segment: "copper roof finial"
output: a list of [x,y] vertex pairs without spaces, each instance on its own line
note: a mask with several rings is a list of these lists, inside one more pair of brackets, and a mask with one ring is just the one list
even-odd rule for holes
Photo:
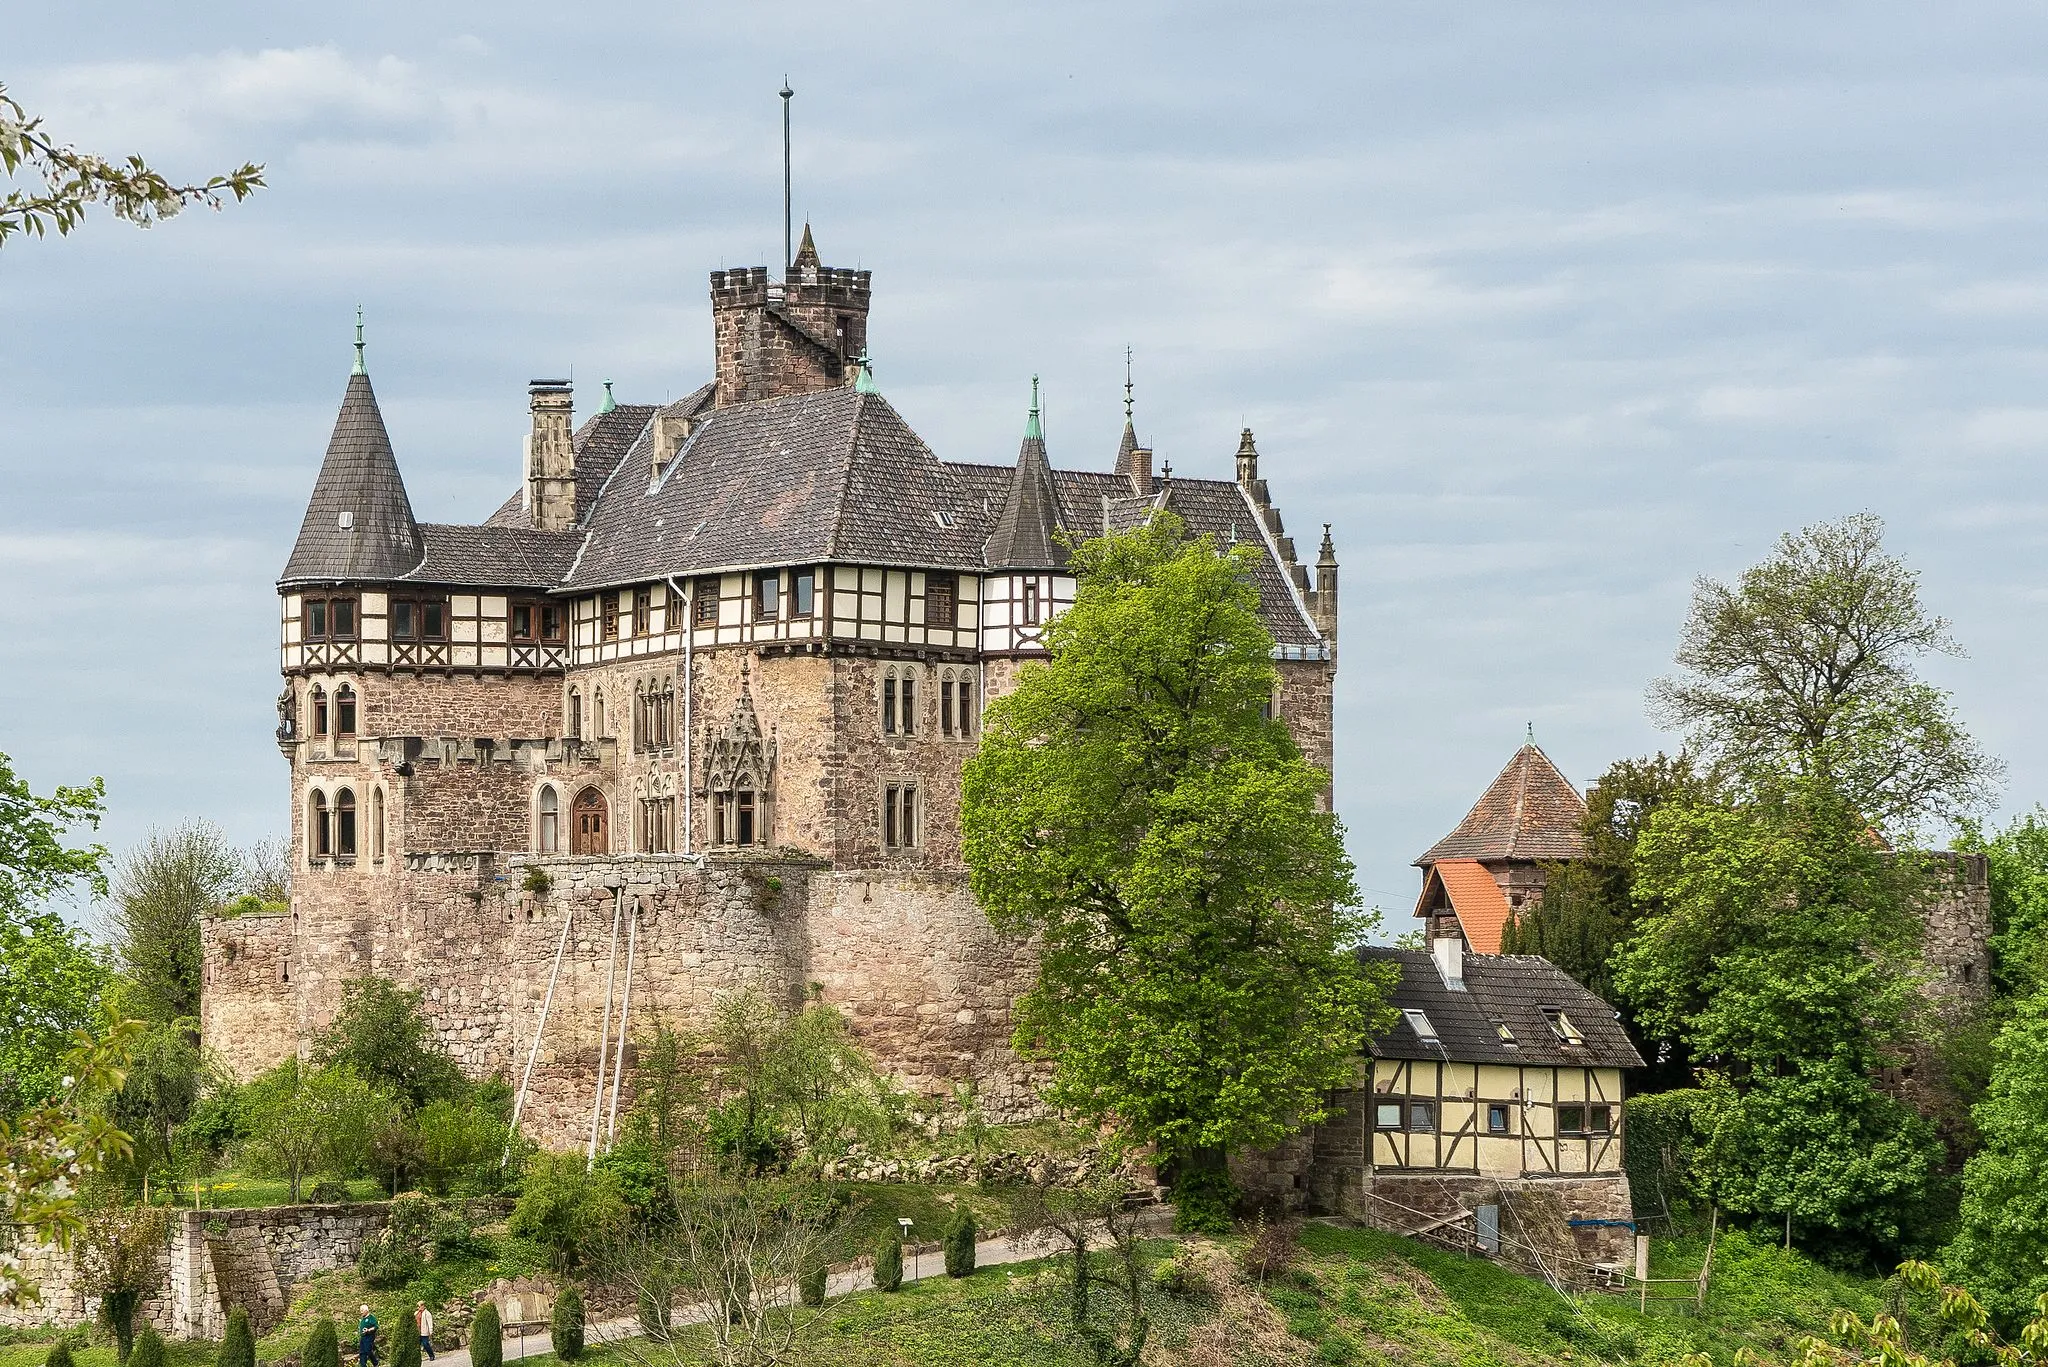
[[355,356],[351,374],[366,375],[364,330],[362,305],[358,305],[355,329],[356,335],[354,344]]

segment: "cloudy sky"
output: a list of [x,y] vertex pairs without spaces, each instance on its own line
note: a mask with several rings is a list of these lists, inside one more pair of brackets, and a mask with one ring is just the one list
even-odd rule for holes
[[1789,528],[1858,510],[1877,512],[1970,653],[1931,670],[2010,771],[2008,810],[2048,797],[2048,738],[2032,725],[2048,650],[2040,454],[2048,438],[2043,130],[2048,124],[2048,10],[2017,4],[910,5],[78,4],[11,14],[0,80],[65,138],[190,177],[260,160],[271,188],[226,214],[193,213],[147,233],[103,221],[67,241],[8,243],[0,271],[0,746],[38,787],[104,773],[117,851],[153,825],[206,816],[243,842],[283,831],[287,773],[274,745],[274,592],[343,387],[354,306],[367,310],[372,372],[419,517],[474,521],[516,483],[528,377],[574,371],[586,413],[604,376],[635,402],[685,394],[710,373],[706,271],[773,261],[780,245],[778,84],[796,87],[795,199],[830,263],[874,271],[873,347],[881,387],[943,457],[1012,459],[1032,373],[1043,374],[1055,460],[1107,468],[1119,433],[1124,347],[1135,349],[1139,428],[1180,472],[1226,477],[1240,425],[1254,427],[1290,531],[1332,520],[1344,569],[1337,789],[1366,896],[1405,925],[1416,854],[1456,821],[1533,724],[1540,743],[1582,787],[1614,758],[1668,744],[1643,713],[1644,684],[1666,667],[1694,575],[1733,576]]

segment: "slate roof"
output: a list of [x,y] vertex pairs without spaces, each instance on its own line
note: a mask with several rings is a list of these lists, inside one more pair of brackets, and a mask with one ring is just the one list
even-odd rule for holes
[[280,578],[280,586],[319,581],[393,579],[418,566],[423,554],[421,538],[369,377],[359,371],[350,376],[324,458],[316,479],[298,538]]
[[1491,873],[1476,860],[1446,859],[1433,864],[1425,875],[1423,891],[1416,912],[1420,916],[1434,900],[1431,895],[1433,885],[1440,886],[1472,948],[1481,954],[1498,954],[1502,936],[1512,913],[1507,899]]
[[[1372,1057],[1526,1065],[1641,1067],[1644,1061],[1619,1024],[1612,1008],[1547,960],[1537,956],[1468,954],[1463,957],[1464,991],[1455,990],[1445,983],[1428,951],[1361,946],[1355,953],[1362,964],[1395,963],[1402,973],[1390,997],[1397,1008],[1422,1010],[1437,1033],[1437,1043],[1426,1043],[1404,1019],[1366,1046]],[[1584,1040],[1575,1046],[1560,1040],[1547,1023],[1541,1007],[1559,1007]],[[1497,1027],[1505,1024],[1516,1040],[1512,1046],[1501,1038]]]
[[1039,423],[1036,400],[1003,505],[985,547],[986,562],[990,568],[1055,569],[1068,564],[1067,550],[1055,540],[1058,533],[1069,528],[1055,485]]
[[1413,862],[1422,868],[1444,859],[1508,860],[1564,860],[1584,857],[1586,852],[1582,830],[1587,804],[1539,747],[1531,743],[1522,746],[1457,826]]
[[[1197,533],[1261,550],[1255,569],[1265,623],[1282,646],[1315,647],[1323,644],[1244,491],[1231,480],[1153,479],[1150,494],[1134,494],[1127,474],[1053,469],[1042,436],[1025,441],[1018,464],[940,461],[882,395],[840,388],[713,408],[711,384],[670,405],[625,404],[587,418],[575,433],[579,527],[570,533],[532,530],[518,489],[480,526],[415,525],[366,377],[355,378],[345,399],[335,438],[287,578],[391,580],[575,592],[660,578],[827,560],[979,572],[996,563],[1054,570],[1066,560],[1050,533],[1056,526],[1085,537],[1136,526],[1153,507],[1170,507]],[[410,556],[345,558],[352,547],[330,536],[343,480],[384,491],[387,520],[402,510],[414,546]],[[691,418],[691,431],[658,482],[651,479],[656,417],[663,414]]]
[[583,541],[581,533],[573,531],[543,531],[524,526],[423,524],[418,528],[427,551],[419,567],[401,577],[404,581],[439,585],[551,590],[562,581]]

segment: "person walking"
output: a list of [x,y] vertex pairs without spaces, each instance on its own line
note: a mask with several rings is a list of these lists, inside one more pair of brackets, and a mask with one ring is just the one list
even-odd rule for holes
[[421,1350],[425,1358],[431,1362],[436,1356],[432,1342],[434,1323],[432,1313],[425,1305],[424,1301],[416,1302],[415,1321]]
[[361,1304],[358,1328],[358,1367],[379,1367],[380,1362],[375,1341],[378,1323],[368,1304]]

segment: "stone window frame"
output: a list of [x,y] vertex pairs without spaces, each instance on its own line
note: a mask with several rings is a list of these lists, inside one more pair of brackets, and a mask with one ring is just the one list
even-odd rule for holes
[[922,786],[914,777],[900,776],[880,784],[879,832],[884,851],[913,852],[922,848],[924,832],[924,808]]
[[978,734],[978,711],[975,700],[978,671],[972,666],[941,667],[937,676],[937,692],[940,734],[943,738],[970,741]]
[[670,750],[675,746],[675,693],[672,676],[662,675],[638,682],[635,687],[633,736],[633,748],[640,752]]
[[565,734],[568,739],[581,740],[583,736],[583,700],[580,688],[572,686],[567,689],[567,698],[565,712]]
[[304,844],[307,866],[314,869],[332,858],[331,804],[323,788],[316,785],[309,788],[306,797],[306,826]]
[[333,858],[337,863],[353,864],[357,857],[360,841],[357,798],[351,786],[343,785],[336,789],[333,798],[334,821]]
[[332,722],[332,738],[337,741],[354,740],[358,734],[358,693],[351,683],[345,680],[337,683],[333,695]]
[[880,731],[884,737],[916,738],[917,733],[917,680],[922,671],[916,664],[895,663],[885,666],[878,677],[876,701]]
[[556,855],[563,853],[563,836],[568,804],[559,785],[552,781],[543,781],[534,786],[533,809],[532,851],[537,854]]
[[310,684],[308,694],[308,708],[312,721],[310,735],[322,739],[328,738],[331,721],[331,712],[329,696],[318,680]]
[[387,848],[386,803],[384,786],[379,783],[371,785],[369,801],[369,841],[372,863],[381,866],[386,862]]
[[639,801],[638,837],[642,853],[667,854],[675,852],[676,832],[675,798],[671,797],[643,797]]

